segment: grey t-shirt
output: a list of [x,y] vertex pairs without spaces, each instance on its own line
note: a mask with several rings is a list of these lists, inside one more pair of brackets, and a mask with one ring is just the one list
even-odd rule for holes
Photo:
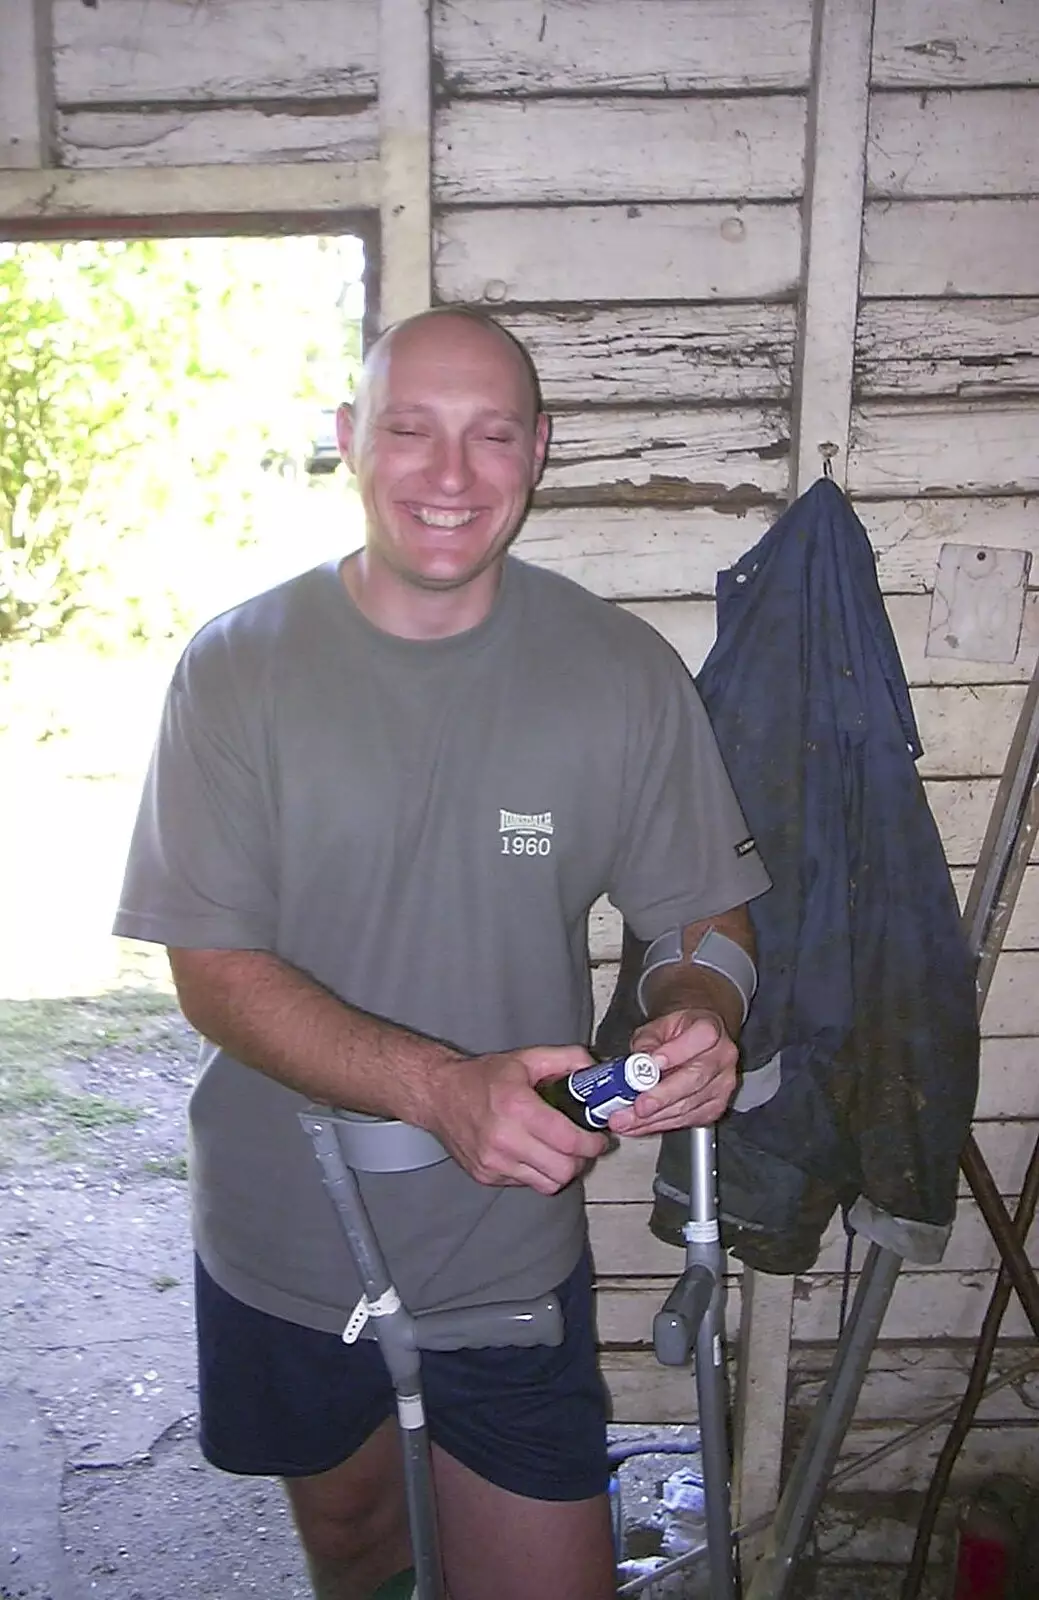
[[[437,641],[410,641],[376,630],[350,601],[334,562],[318,568],[213,620],[189,644],[172,682],[135,830],[115,932],[172,946],[270,950],[353,1005],[478,1055],[526,1045],[587,1043],[593,1018],[586,940],[588,908],[605,891],[641,937],[733,907],[768,887],[690,677],[672,649],[646,624],[562,578],[510,558],[492,614],[473,630]],[[361,1291],[298,1115],[303,1097],[207,1045],[190,1108],[190,1163],[196,1247],[214,1279],[246,1303],[306,1325],[338,1331]],[[365,1197],[405,1303],[415,1310],[541,1294],[572,1270],[585,1237],[581,1185],[547,1198],[530,1189],[480,1186],[450,1161],[411,1174],[364,1178]]]

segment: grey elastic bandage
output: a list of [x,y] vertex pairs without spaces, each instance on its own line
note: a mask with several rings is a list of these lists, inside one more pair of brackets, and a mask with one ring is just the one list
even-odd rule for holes
[[[745,1021],[757,984],[757,972],[754,961],[736,942],[712,928],[704,934],[689,959],[690,964],[717,972],[731,983],[740,996],[742,1007],[741,1021]],[[681,964],[683,960],[682,929],[676,928],[667,931],[650,944],[645,954],[642,971],[637,988],[636,997],[644,1015],[648,1012],[644,997],[644,986],[651,973],[664,966]]]

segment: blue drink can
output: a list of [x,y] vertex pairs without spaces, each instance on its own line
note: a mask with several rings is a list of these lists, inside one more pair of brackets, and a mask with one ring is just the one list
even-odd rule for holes
[[605,1128],[611,1115],[633,1103],[638,1095],[656,1086],[660,1079],[660,1070],[652,1056],[643,1051],[630,1054],[580,1069],[563,1080],[576,1107],[582,1114],[582,1120],[595,1129]]

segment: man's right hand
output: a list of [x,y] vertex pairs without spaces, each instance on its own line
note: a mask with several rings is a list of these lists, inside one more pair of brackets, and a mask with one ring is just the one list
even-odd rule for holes
[[508,1186],[526,1185],[547,1196],[559,1192],[609,1147],[606,1136],[579,1127],[533,1092],[537,1083],[567,1075],[591,1063],[590,1054],[580,1046],[547,1046],[453,1061],[439,1074],[436,1097],[425,1124],[461,1166],[480,1184]]

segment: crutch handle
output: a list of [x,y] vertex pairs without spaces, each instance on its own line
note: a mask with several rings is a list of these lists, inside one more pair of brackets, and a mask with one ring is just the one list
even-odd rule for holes
[[714,1275],[704,1266],[694,1264],[687,1269],[675,1285],[653,1322],[653,1341],[656,1358],[662,1365],[683,1366],[688,1360],[700,1325],[709,1308],[716,1281]]
[[558,1346],[562,1341],[564,1329],[562,1307],[557,1295],[549,1294],[538,1300],[506,1302],[415,1314],[414,1319],[416,1346],[422,1351],[515,1346],[526,1347],[539,1345]]

